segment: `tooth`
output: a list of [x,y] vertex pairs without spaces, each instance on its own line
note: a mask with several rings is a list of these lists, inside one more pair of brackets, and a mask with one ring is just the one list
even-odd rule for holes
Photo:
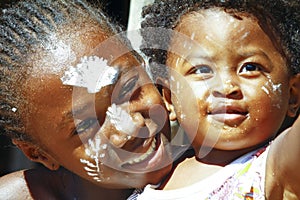
[[144,154],[139,157],[129,161],[126,161],[130,164],[133,164],[138,163],[144,160],[151,154],[154,152],[156,145],[156,139],[154,138],[148,150]]

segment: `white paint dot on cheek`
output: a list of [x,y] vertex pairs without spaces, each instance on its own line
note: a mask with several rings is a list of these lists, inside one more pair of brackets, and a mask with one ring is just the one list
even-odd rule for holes
[[249,36],[250,32],[248,32],[244,33],[244,34],[240,39],[240,40],[244,40],[245,39]]
[[281,108],[281,104],[280,106],[282,99],[281,100],[282,90],[282,85],[281,83],[277,84],[274,83],[270,77],[269,78],[265,85],[263,87],[262,85],[262,90],[268,95],[271,100],[272,106],[280,109]]
[[268,96],[270,94],[268,90],[265,86],[262,86],[261,88]]
[[171,75],[170,80],[174,82],[175,80],[174,76],[172,76]]
[[190,40],[194,40],[195,36],[195,33],[194,32],[192,33],[190,38],[192,39]]
[[177,57],[175,67],[179,67],[180,65],[180,60],[182,59],[178,58]]

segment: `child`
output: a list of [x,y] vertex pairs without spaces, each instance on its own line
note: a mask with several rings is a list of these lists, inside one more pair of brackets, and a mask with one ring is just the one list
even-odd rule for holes
[[[299,159],[300,153],[299,118],[292,128],[275,137],[281,125],[286,117],[296,117],[300,102],[300,77],[299,72],[300,56],[300,4],[298,0],[195,0],[156,0],[153,4],[145,8],[143,12],[145,18],[142,24],[144,41],[144,52],[149,56],[156,74],[161,75],[169,71],[170,92],[164,88],[163,92],[171,120],[178,120],[190,138],[196,157],[186,159],[178,165],[168,179],[159,185],[148,185],[141,194],[134,194],[139,199],[292,199],[300,199],[300,186]],[[170,68],[159,67],[162,63]],[[193,93],[188,93],[189,88]]]
[[133,52],[126,39],[120,35],[115,35],[122,29],[113,25],[101,10],[96,10],[81,0],[30,0],[19,2],[2,11],[0,18],[0,50],[0,92],[0,131],[11,137],[14,144],[20,148],[29,159],[41,163],[49,169],[36,169],[21,171],[0,178],[0,199],[125,199],[130,191],[126,188],[140,187],[148,183],[156,183],[170,171],[171,167],[167,142],[164,135],[169,136],[169,121],[161,96],[144,71],[141,59]]

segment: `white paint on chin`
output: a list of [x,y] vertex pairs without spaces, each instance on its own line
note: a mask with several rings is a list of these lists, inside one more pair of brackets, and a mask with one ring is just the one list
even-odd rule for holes
[[96,56],[88,56],[90,57],[84,56],[81,60],[79,64],[78,63],[76,67],[70,66],[61,79],[64,85],[68,85],[87,88],[89,93],[96,93],[100,91],[102,87],[104,87],[113,84],[117,81],[119,74],[119,67],[112,67],[108,66],[107,62],[104,58],[100,58]]

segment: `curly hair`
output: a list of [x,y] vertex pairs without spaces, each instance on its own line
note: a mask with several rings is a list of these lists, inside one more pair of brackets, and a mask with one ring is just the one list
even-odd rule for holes
[[[90,22],[99,26],[109,35],[113,35],[122,31],[121,27],[112,24],[102,10],[94,8],[83,0],[27,0],[21,1],[2,10],[0,17],[0,134],[4,134],[12,138],[16,138],[22,140],[33,140],[24,132],[26,131],[19,110],[20,105],[26,105],[26,101],[22,96],[21,85],[26,82],[26,79],[29,74],[30,70],[33,66],[28,57],[33,56],[35,49],[40,48],[47,51],[46,45],[50,35],[57,32],[67,26],[76,27],[82,24]],[[128,42],[123,40],[125,45]]]
[[294,74],[300,73],[300,11],[300,0],[154,0],[156,1],[152,4],[143,8],[142,16],[144,19],[141,25],[142,28],[141,33],[143,38],[141,48],[145,55],[149,57],[149,61],[151,68],[151,72],[154,79],[158,76],[167,74],[166,68],[158,66],[161,64],[165,64],[167,56],[167,50],[166,48],[169,44],[172,32],[164,32],[163,37],[161,31],[149,31],[149,28],[162,28],[170,30],[175,28],[179,22],[181,17],[189,12],[212,8],[219,8],[230,14],[247,13],[257,18],[261,25],[267,25],[270,30],[272,35],[268,32],[269,37],[275,37],[279,39],[281,49],[287,58],[290,72]]

